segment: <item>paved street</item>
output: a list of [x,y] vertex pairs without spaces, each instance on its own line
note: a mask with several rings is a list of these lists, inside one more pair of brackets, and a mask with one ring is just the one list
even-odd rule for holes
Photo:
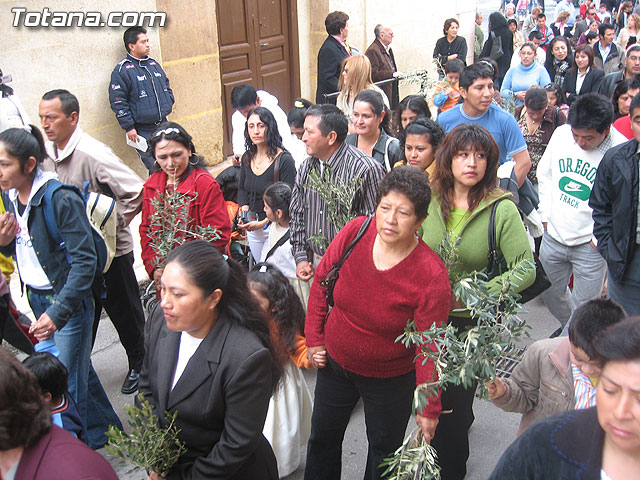
[[[499,457],[506,448],[515,438],[520,416],[503,412],[488,402],[476,399],[475,408],[476,420],[470,432],[471,452],[468,468],[467,480],[484,480],[488,477]],[[124,405],[133,398],[119,392],[126,366],[126,357],[111,323],[106,319],[101,324],[96,345],[93,354],[93,363],[114,406],[124,423],[125,416]],[[367,446],[362,405],[360,402],[355,410],[348,428],[343,446],[343,480],[360,480],[363,474]],[[547,336],[557,328],[557,321],[552,318],[540,300],[534,300],[527,307],[529,311],[523,316],[531,327],[531,341]],[[112,462],[122,479],[139,480],[145,476],[140,473],[129,473],[128,467]],[[315,372],[305,371],[305,377],[311,390],[315,383]],[[301,480],[303,476],[303,469],[299,469],[287,480]],[[413,428],[413,422],[409,422],[409,428]]]

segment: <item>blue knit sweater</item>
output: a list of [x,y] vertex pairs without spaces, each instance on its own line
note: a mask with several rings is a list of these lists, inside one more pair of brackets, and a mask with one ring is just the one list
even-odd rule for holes
[[[521,63],[517,66],[509,69],[504,78],[500,92],[503,97],[507,97],[520,91],[525,91],[534,85],[545,86],[551,82],[549,75],[545,68],[535,60],[532,65],[528,67],[523,67]],[[523,105],[523,101],[516,99],[516,106]]]

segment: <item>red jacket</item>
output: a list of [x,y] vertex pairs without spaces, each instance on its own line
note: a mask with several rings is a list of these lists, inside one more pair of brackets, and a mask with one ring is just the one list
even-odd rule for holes
[[[216,227],[220,232],[221,238],[212,243],[222,252],[226,251],[231,233],[231,226],[225,202],[219,185],[208,171],[198,168],[192,168],[187,177],[178,182],[178,192],[183,193],[190,193],[197,192],[197,196],[189,205],[189,216],[195,225]],[[142,249],[142,258],[147,272],[151,277],[155,268],[154,261],[156,255],[150,245],[150,240],[147,234],[150,227],[150,221],[153,210],[151,201],[166,189],[167,175],[161,170],[151,175],[144,184],[143,190],[142,219],[140,227],[140,233]]]

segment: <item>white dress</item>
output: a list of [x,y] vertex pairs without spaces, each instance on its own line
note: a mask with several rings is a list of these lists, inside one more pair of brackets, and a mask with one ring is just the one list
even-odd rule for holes
[[271,445],[277,459],[279,478],[292,474],[299,466],[301,461],[301,449],[306,445],[310,432],[311,425],[312,399],[301,370],[290,358],[284,366],[284,378],[283,383],[271,398],[265,423],[263,433]]

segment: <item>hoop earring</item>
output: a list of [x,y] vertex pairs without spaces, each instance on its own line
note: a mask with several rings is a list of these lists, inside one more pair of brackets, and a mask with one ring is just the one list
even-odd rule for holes
[[[192,154],[189,158],[189,159],[188,163],[192,166],[197,166],[199,162],[199,160],[196,156]],[[190,160],[193,158],[195,158],[195,163]]]

